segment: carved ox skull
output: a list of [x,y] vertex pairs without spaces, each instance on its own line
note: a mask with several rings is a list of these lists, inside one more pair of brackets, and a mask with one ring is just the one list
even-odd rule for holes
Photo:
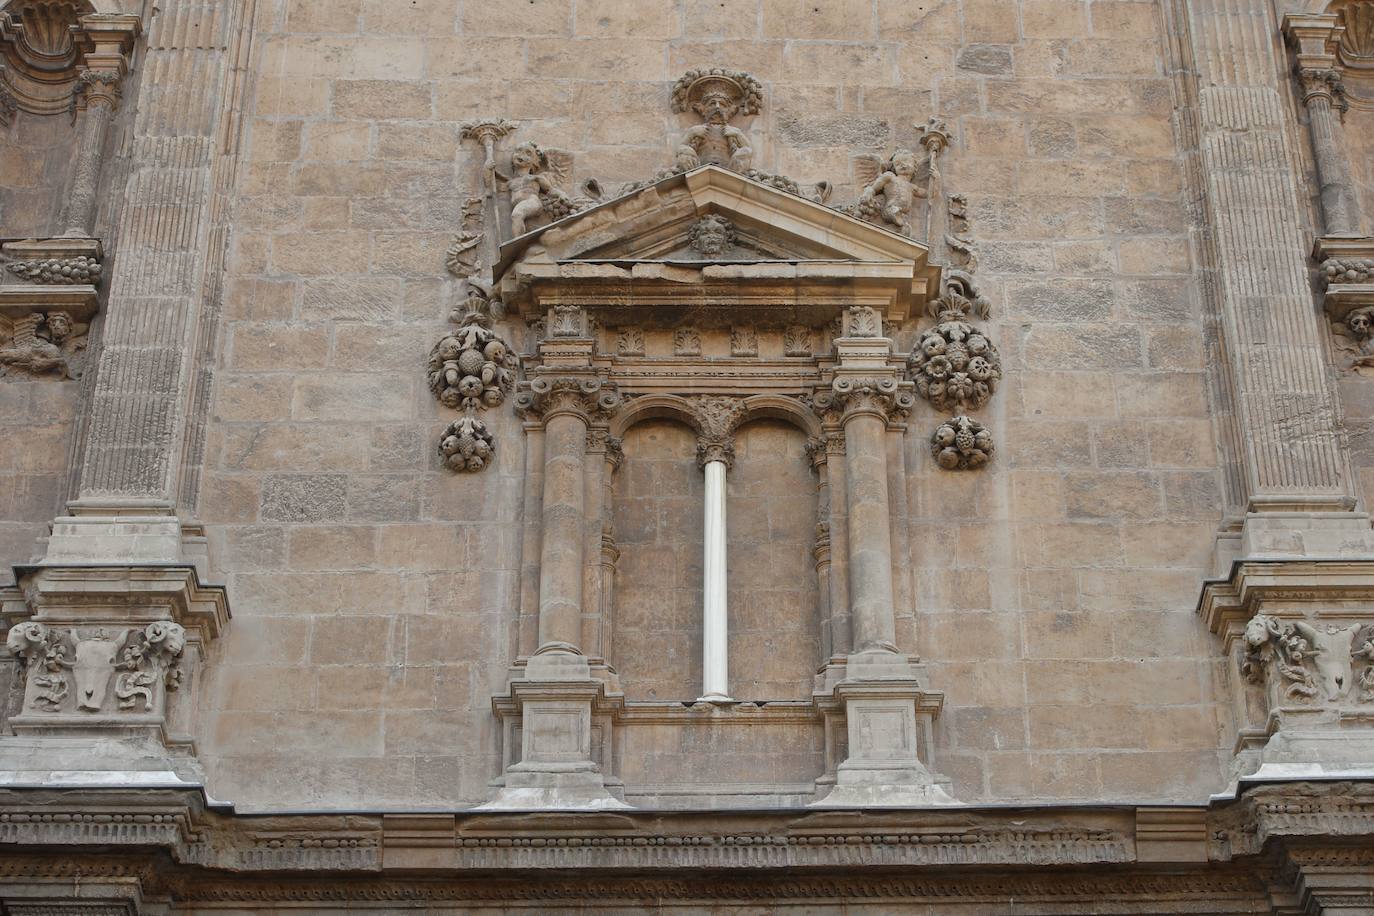
[[1344,698],[1353,685],[1352,654],[1354,639],[1360,628],[1358,624],[1340,628],[1329,625],[1321,629],[1301,621],[1294,621],[1294,628],[1305,638],[1315,651],[1312,659],[1317,675],[1318,681],[1329,700],[1338,701]]
[[83,710],[98,711],[102,708],[109,682],[113,673],[118,646],[114,640],[100,638],[79,640],[76,644],[75,661],[73,672],[77,689],[76,693],[78,707]]

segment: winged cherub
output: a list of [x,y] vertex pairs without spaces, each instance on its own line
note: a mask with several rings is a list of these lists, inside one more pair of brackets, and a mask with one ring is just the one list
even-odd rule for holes
[[857,163],[861,178],[868,179],[854,210],[855,215],[870,222],[881,225],[885,223],[895,227],[903,235],[911,236],[911,218],[916,199],[928,197],[929,182],[934,172],[932,157],[919,158],[911,149],[897,149],[890,159],[883,163],[875,157],[861,157]]
[[595,178],[583,181],[578,196],[573,197],[558,187],[568,181],[572,171],[572,154],[562,150],[541,150],[534,142],[526,141],[516,146],[511,155],[512,174],[508,177],[493,169],[498,180],[505,183],[510,194],[512,236],[519,236],[528,230],[530,221],[542,214],[554,221],[597,204],[603,192]]

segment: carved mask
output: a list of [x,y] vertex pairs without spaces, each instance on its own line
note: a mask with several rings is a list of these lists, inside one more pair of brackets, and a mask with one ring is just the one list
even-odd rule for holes
[[99,712],[103,704],[116,656],[116,643],[108,639],[88,639],[78,641],[76,645],[76,657],[73,669],[77,690],[77,702],[80,709]]
[[1370,336],[1371,328],[1371,314],[1363,310],[1359,310],[1351,313],[1347,318],[1347,324],[1351,331],[1358,337],[1362,339]]
[[1353,625],[1346,628],[1317,630],[1314,626],[1309,633],[1305,633],[1317,651],[1313,659],[1319,681],[1328,698],[1333,701],[1341,700],[1352,686],[1352,654],[1353,642],[1360,625]]
[[693,105],[693,110],[709,124],[723,125],[729,122],[738,112],[738,105],[736,101],[729,93],[719,90],[708,90]]

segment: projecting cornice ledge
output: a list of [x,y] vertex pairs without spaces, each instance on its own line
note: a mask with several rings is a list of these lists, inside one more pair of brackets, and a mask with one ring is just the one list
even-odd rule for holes
[[[974,900],[1104,898],[1157,906],[1160,894],[1263,902],[1279,874],[1286,894],[1310,894],[1318,878],[1346,893],[1372,862],[1369,846],[1351,849],[1351,840],[1374,837],[1374,782],[1267,784],[1209,806],[1041,806],[871,811],[635,811],[588,813],[297,814],[243,816],[191,789],[0,789],[0,900],[27,882],[137,880],[142,894],[180,902],[499,901],[655,897],[686,899],[883,897]],[[895,878],[892,868],[922,868]],[[706,870],[712,882],[688,880]]]

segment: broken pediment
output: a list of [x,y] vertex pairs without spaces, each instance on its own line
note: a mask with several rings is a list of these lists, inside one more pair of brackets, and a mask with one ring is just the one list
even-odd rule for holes
[[917,314],[938,291],[939,268],[930,264],[925,245],[830,208],[722,168],[708,165],[658,182],[526,234],[503,244],[495,273],[505,306],[522,315],[540,315],[556,305],[573,305],[593,311],[605,324],[674,324],[690,312],[695,321],[785,320],[818,326],[834,319],[845,306],[862,305],[877,308],[887,321],[900,321]]

